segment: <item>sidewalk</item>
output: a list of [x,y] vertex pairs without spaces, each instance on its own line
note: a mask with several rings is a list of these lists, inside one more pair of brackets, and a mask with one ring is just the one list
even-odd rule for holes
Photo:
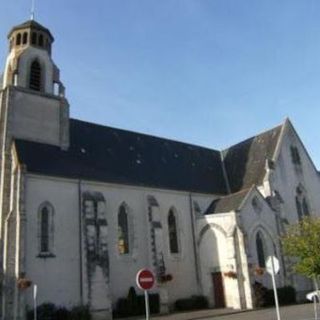
[[[226,308],[222,309],[209,309],[193,311],[174,313],[173,313],[166,315],[152,315],[150,316],[150,320],[190,320],[206,318],[217,317],[223,315],[229,315],[239,313],[248,312],[252,310],[241,310]],[[137,317],[123,318],[119,318],[119,320],[141,320],[145,319],[145,316],[139,316]]]

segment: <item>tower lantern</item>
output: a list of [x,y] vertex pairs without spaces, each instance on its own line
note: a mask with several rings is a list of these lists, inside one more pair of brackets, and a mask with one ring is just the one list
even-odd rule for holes
[[12,28],[8,34],[9,46],[9,53],[7,59],[3,80],[3,89],[10,85],[21,87],[26,89],[43,93],[64,96],[64,87],[60,81],[59,76],[59,70],[51,59],[52,45],[54,38],[49,30],[34,20],[29,20]]
[[[54,39],[49,29],[43,26],[34,20],[29,20],[13,27],[8,34],[9,46],[9,52],[7,56],[2,82],[2,87],[0,87],[0,102],[1,110],[9,110],[6,113],[11,120],[6,128],[6,136],[16,138],[60,146],[62,148],[67,148],[69,144],[69,105],[65,96],[65,89],[60,79],[60,72],[52,58],[52,46]],[[4,97],[8,97],[7,101]]]

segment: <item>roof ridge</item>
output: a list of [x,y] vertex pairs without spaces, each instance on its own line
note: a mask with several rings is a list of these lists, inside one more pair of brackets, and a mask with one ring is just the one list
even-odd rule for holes
[[225,152],[232,148],[244,143],[249,142],[251,140],[261,136],[277,129],[281,128],[283,126],[283,122],[282,124],[276,126],[271,128],[271,129],[266,130],[261,132],[246,139],[232,145],[222,150],[221,152]]
[[219,150],[203,146],[190,143],[177,140],[169,139],[171,138],[162,137],[146,133],[125,129],[114,127],[107,125],[96,123],[85,121],[80,119],[70,118],[71,121],[80,122],[91,126],[103,128],[107,128],[112,130],[116,130],[125,133],[127,133],[139,135],[146,137],[152,138],[178,144],[196,148],[200,148],[209,151],[217,153],[221,153],[220,152]]
[[251,187],[244,188],[236,192],[221,196],[220,199],[224,198],[224,199],[229,197],[236,196],[242,193],[246,193],[250,191],[252,189],[252,185]]

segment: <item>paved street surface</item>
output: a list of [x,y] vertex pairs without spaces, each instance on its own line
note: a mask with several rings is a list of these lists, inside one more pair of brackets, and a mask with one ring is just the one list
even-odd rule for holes
[[[281,320],[310,320],[314,319],[314,312],[312,304],[302,304],[304,305],[299,305],[283,307],[280,308],[280,312]],[[217,316],[217,319],[222,320],[276,320],[277,318],[275,308],[262,309],[264,310],[244,312],[236,314],[220,316]],[[201,319],[203,320],[207,320],[216,318],[211,316]]]
[[[270,308],[254,311],[236,311],[232,309],[215,309],[203,310],[192,312],[171,314],[167,316],[151,316],[150,320],[193,320],[197,319],[206,320],[263,320],[277,320],[275,308]],[[281,320],[314,320],[314,315],[313,304],[306,304],[296,305],[292,306],[280,307]],[[141,320],[146,318],[140,317],[138,318],[130,318],[132,319]]]

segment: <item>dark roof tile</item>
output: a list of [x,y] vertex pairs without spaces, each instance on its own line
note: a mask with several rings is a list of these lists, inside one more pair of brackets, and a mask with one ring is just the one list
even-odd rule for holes
[[225,194],[226,190],[220,157],[220,152],[201,147],[146,135],[70,119],[70,131],[71,143],[70,147],[66,152],[54,146],[27,141],[17,140],[16,144],[19,160],[26,165],[29,172],[47,175],[75,178],[79,178],[98,181],[179,190],[216,194]]
[[229,212],[233,210],[237,210],[240,206],[250,190],[251,189],[246,189],[239,192],[220,198],[213,201],[212,202],[207,209],[204,214],[207,215],[217,213],[222,213]]
[[272,129],[254,137],[246,140],[227,149],[222,152],[226,171],[230,187],[232,193],[236,192],[242,189],[251,187],[253,184],[257,185],[261,185],[266,172],[265,170],[266,160],[271,160],[273,156],[278,141],[282,126],[278,126]]

